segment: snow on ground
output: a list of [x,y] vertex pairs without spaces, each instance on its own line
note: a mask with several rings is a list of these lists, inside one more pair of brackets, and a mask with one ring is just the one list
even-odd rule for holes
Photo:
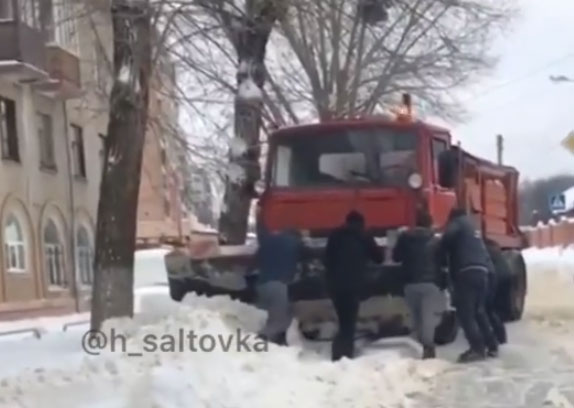
[[[0,344],[0,407],[149,408],[210,407],[251,408],[275,406],[280,407],[439,407],[443,408],[502,407],[509,408],[574,407],[574,289],[573,270],[574,250],[529,250],[524,253],[529,269],[529,293],[524,320],[508,326],[510,343],[504,346],[499,359],[466,366],[454,364],[457,354],[464,350],[465,342],[461,337],[455,344],[439,349],[439,358],[432,361],[413,360],[413,349],[400,338],[362,346],[359,358],[332,363],[328,359],[328,344],[313,345],[300,339],[294,325],[289,334],[291,347],[278,347],[257,342],[252,334],[262,323],[265,314],[256,309],[225,298],[203,298],[189,295],[181,304],[170,301],[167,286],[150,286],[160,282],[165,273],[162,252],[141,254],[136,270],[144,269],[136,295],[136,319],[109,321],[105,332],[126,335],[125,353],[110,351],[110,344],[103,350],[92,350],[93,356],[81,348],[85,326],[75,326],[62,333],[62,319],[41,320],[47,332],[40,340],[30,337],[18,340],[4,340]],[[173,350],[166,333],[176,340],[175,346],[186,350]],[[191,331],[196,336],[192,345],[185,335]],[[197,350],[202,346],[215,348],[210,352]],[[169,348],[163,352],[153,349],[161,345]],[[122,340],[116,340],[116,348],[123,348]],[[72,320],[80,320],[86,316],[70,316]],[[19,327],[31,323],[18,322]],[[131,357],[126,353],[142,353]]]
[[526,317],[546,326],[550,326],[564,333],[571,333],[574,339],[574,247],[566,249],[552,248],[539,250],[535,249],[526,250],[524,254],[528,267],[528,294],[526,304]]
[[168,253],[169,249],[160,248],[158,249],[153,249],[136,251],[134,262],[134,268],[135,272],[134,277],[134,284],[135,288],[143,288],[155,285],[168,285],[164,261],[164,255]]
[[[574,250],[546,249],[542,250],[530,249],[523,252],[528,270],[528,292],[524,317],[520,322],[508,324],[509,343],[502,347],[499,359],[467,366],[454,366],[443,372],[432,388],[433,392],[427,394],[418,400],[417,407],[488,408],[493,407],[516,408],[574,408]],[[439,357],[452,361],[464,350],[465,342],[460,338],[456,344],[439,349]]]

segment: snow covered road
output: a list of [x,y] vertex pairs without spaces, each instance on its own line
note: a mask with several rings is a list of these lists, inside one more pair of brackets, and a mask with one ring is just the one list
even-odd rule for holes
[[[443,371],[433,384],[432,391],[418,400],[417,407],[519,408],[574,408],[574,251],[543,250],[545,251],[526,251],[526,259],[529,266],[529,289],[525,315],[522,321],[508,325],[509,343],[502,347],[499,359],[471,365],[454,365]],[[457,343],[439,350],[439,357],[453,362],[457,355],[464,350],[464,340],[459,338]]]
[[[471,365],[453,365],[439,374],[432,387],[433,391],[421,397],[418,401],[417,407],[436,407],[451,408],[458,407],[479,408],[495,407],[536,408],[549,407],[574,408],[574,360],[563,345],[556,341],[556,333],[542,333],[539,326],[530,322],[509,325],[510,343],[503,347],[499,359]],[[453,361],[463,348],[460,343],[440,351],[439,357]],[[572,342],[572,337],[561,340]]]
[[[297,344],[287,348],[271,347],[265,352],[228,351],[143,353],[142,357],[129,357],[124,354],[105,352],[98,356],[88,356],[82,349],[81,340],[86,327],[77,326],[61,332],[62,321],[43,320],[42,325],[53,332],[39,339],[29,338],[0,339],[0,407],[116,408],[259,407],[323,407],[484,408],[574,408],[574,252],[530,251],[526,253],[529,266],[530,284],[526,315],[522,321],[508,326],[510,343],[504,346],[499,359],[471,365],[454,364],[456,357],[464,348],[464,340],[460,339],[453,345],[439,349],[439,359],[420,362],[411,342],[403,340],[386,340],[361,347],[361,356],[354,361],[328,362],[328,344],[311,345],[299,339],[293,330],[289,338]],[[200,335],[231,336],[239,329],[249,334],[258,328],[264,316],[260,311],[223,298],[209,299],[189,297],[183,306],[169,301],[164,290],[142,288],[138,289],[138,309],[141,313],[136,321],[117,321],[112,326],[130,338],[129,351],[143,349],[145,335],[175,334],[183,327]],[[158,282],[153,273],[146,276],[146,282]],[[31,323],[20,322],[16,326],[23,327]],[[86,316],[76,316],[71,319],[82,320]]]

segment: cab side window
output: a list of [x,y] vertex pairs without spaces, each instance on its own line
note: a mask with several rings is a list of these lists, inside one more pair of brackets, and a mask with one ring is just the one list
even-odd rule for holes
[[439,157],[441,153],[447,150],[447,142],[442,139],[434,138],[432,140],[432,151],[433,163],[434,179],[436,184],[439,184]]

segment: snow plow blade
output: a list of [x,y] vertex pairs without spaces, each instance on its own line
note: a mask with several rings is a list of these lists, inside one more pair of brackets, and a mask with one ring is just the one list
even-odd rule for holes
[[[171,297],[174,301],[181,301],[187,293],[209,296],[225,295],[251,305],[256,305],[255,283],[257,274],[250,271],[256,246],[222,246],[208,254],[191,254],[185,250],[177,249],[165,254],[165,261]],[[368,282],[363,290],[357,330],[365,336],[371,338],[378,338],[410,335],[411,323],[399,278],[400,271],[396,265],[371,266]],[[308,261],[309,272],[306,276],[299,270],[294,281],[289,288],[289,294],[301,332],[307,338],[313,340],[327,340],[332,338],[336,331],[337,317],[328,296],[322,276],[322,267],[319,256],[321,251],[316,251],[316,257]],[[443,315],[435,335],[437,344],[447,344],[454,341],[458,332],[458,324],[447,293],[445,291]]]

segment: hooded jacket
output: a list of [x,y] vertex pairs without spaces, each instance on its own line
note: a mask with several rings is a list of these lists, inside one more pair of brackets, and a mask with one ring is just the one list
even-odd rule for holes
[[402,233],[399,237],[393,250],[393,261],[402,264],[402,277],[405,284],[422,283],[434,283],[441,287],[444,286],[444,274],[441,268],[438,256],[438,248],[439,240],[434,234],[433,230],[429,228],[416,227]]

